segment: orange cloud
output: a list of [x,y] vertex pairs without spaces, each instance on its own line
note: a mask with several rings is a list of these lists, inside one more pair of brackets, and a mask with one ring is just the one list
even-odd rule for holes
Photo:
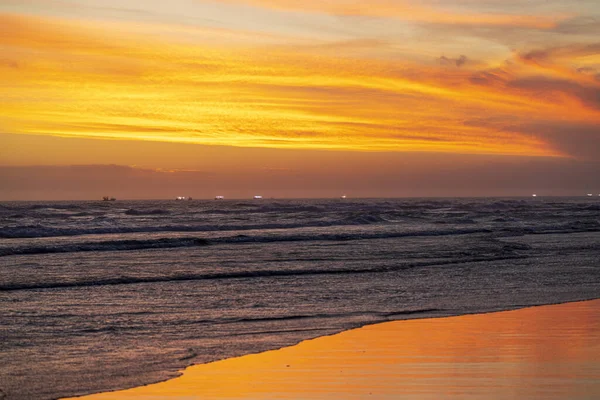
[[570,45],[545,49],[538,49],[517,54],[515,58],[517,62],[537,70],[537,72],[565,79],[576,81],[586,85],[600,87],[600,42],[595,44],[579,45]]
[[344,56],[347,43],[340,43],[334,56],[309,48],[301,49],[295,45],[260,46],[250,42],[222,44],[212,42],[216,36],[208,30],[193,31],[197,40],[176,40],[170,36],[160,38],[155,35],[161,26],[137,24],[89,22],[0,14],[2,59],[0,70],[6,94],[0,99],[0,125],[15,133],[111,139],[124,139],[248,147],[374,151],[415,151],[552,156],[569,154],[554,141],[519,127],[526,122],[556,120],[575,124],[600,122],[599,111],[581,98],[594,94],[582,81],[576,86],[561,83],[543,84],[529,76],[528,67],[517,63],[506,68],[502,75],[491,69],[479,72],[477,64],[461,63],[461,68],[446,68],[433,61],[426,65],[405,61],[392,61]]
[[297,11],[315,13],[324,13],[343,16],[358,16],[392,18],[407,21],[453,25],[502,26],[513,26],[540,29],[548,29],[556,27],[558,22],[568,19],[568,15],[557,15],[539,16],[495,13],[459,12],[446,8],[429,6],[412,1],[384,0],[374,0],[367,2],[360,2],[349,0],[330,2],[315,0],[310,0],[299,2],[295,0],[220,0],[227,3],[240,3],[286,11]]

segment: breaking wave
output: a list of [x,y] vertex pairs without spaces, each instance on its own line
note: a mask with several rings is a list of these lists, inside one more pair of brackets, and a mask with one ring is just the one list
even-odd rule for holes
[[243,270],[234,272],[151,276],[127,276],[100,278],[88,280],[35,282],[20,282],[0,284],[0,292],[5,291],[36,290],[44,289],[89,287],[153,283],[160,283],[207,280],[219,280],[253,278],[283,277],[290,276],[329,275],[356,275],[394,272],[414,268],[460,264],[472,262],[487,261],[512,260],[523,258],[519,256],[507,255],[508,256],[474,258],[466,260],[449,260],[429,262],[416,262],[400,265],[392,263],[375,267],[353,268],[311,269]]
[[259,235],[240,235],[209,238],[184,237],[174,238],[164,238],[137,240],[118,240],[75,242],[60,244],[25,245],[0,248],[0,256],[42,254],[99,251],[118,251],[152,249],[160,249],[184,247],[193,247],[211,244],[238,243],[262,243],[308,241],[343,241],[377,239],[425,236],[439,236],[458,235],[491,232],[486,229],[451,229],[449,230],[415,231],[393,232],[358,232],[336,233],[323,233],[319,234],[311,233]]

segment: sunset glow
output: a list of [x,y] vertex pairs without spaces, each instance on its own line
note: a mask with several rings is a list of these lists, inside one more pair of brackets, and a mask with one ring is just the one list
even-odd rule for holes
[[[598,161],[587,149],[600,144],[596,128],[600,125],[600,46],[597,40],[600,9],[595,1],[508,2],[492,0],[415,2],[383,0],[363,4],[355,1],[227,0],[220,1],[174,0],[167,5],[162,1],[38,0],[22,1],[0,0],[0,82],[3,94],[0,100],[0,133],[9,134],[263,148],[373,152],[415,152],[569,158]],[[32,154],[25,164],[39,165],[41,160]],[[167,168],[174,165],[154,165],[146,159],[145,166]],[[10,160],[0,158],[0,164],[11,164]]]

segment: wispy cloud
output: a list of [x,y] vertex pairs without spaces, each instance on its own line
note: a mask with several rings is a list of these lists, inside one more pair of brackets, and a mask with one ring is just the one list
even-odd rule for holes
[[[531,126],[559,121],[563,127],[589,125],[600,123],[594,44],[572,44],[517,51],[507,60],[475,60],[468,52],[417,58],[378,56],[377,49],[393,50],[396,40],[377,38],[315,41],[309,44],[303,37],[285,38],[267,32],[160,24],[94,21],[9,14],[1,14],[0,46],[4,49],[0,69],[5,94],[0,101],[0,121],[14,133],[172,142],[230,146],[369,151],[420,151],[548,156],[579,156],[558,137],[561,131],[551,136],[536,133]],[[372,8],[388,15],[409,6],[404,3],[382,1]],[[296,10],[295,2],[273,1],[261,5]],[[324,3],[308,1],[304,10],[320,10]],[[352,9],[324,11],[353,15]],[[430,19],[444,22],[435,12]],[[484,123],[469,123],[475,116]]]
[[353,16],[391,18],[414,22],[435,23],[452,25],[503,26],[518,26],[539,29],[550,29],[556,27],[558,23],[569,18],[570,14],[527,15],[492,12],[482,12],[468,9],[458,10],[448,7],[440,6],[441,2],[419,2],[399,0],[373,0],[368,2],[359,2],[351,0],[330,1],[310,0],[300,2],[293,0],[219,0],[222,2],[229,3],[246,4],[279,10],[318,13],[324,13],[341,16]]

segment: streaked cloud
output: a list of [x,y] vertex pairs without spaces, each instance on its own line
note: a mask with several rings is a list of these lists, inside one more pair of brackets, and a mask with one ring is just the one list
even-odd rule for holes
[[[600,125],[600,93],[598,45],[590,19],[600,15],[599,7],[589,2],[578,2],[588,15],[577,14],[565,2],[473,0],[413,2],[382,0],[367,3],[272,0],[175,1],[182,7],[167,13],[164,2],[131,0],[113,1],[32,0],[0,4],[0,84],[4,92],[0,102],[0,129],[17,134],[262,148],[394,152],[420,152],[594,158],[585,148],[599,143],[592,127]],[[257,18],[249,23],[233,12],[241,7]],[[569,141],[571,131],[581,132],[579,140]]]
[[504,26],[519,26],[540,29],[548,29],[556,27],[559,22],[568,19],[571,15],[550,13],[545,15],[529,15],[494,12],[482,12],[475,10],[458,10],[452,7],[445,6],[443,2],[427,1],[419,2],[400,0],[372,0],[368,2],[360,2],[352,0],[325,1],[315,0],[309,0],[300,2],[293,0],[221,0],[221,2],[232,3],[238,3],[289,11],[321,13],[325,13],[342,16],[354,16],[392,18],[411,22],[438,23],[451,25]]

